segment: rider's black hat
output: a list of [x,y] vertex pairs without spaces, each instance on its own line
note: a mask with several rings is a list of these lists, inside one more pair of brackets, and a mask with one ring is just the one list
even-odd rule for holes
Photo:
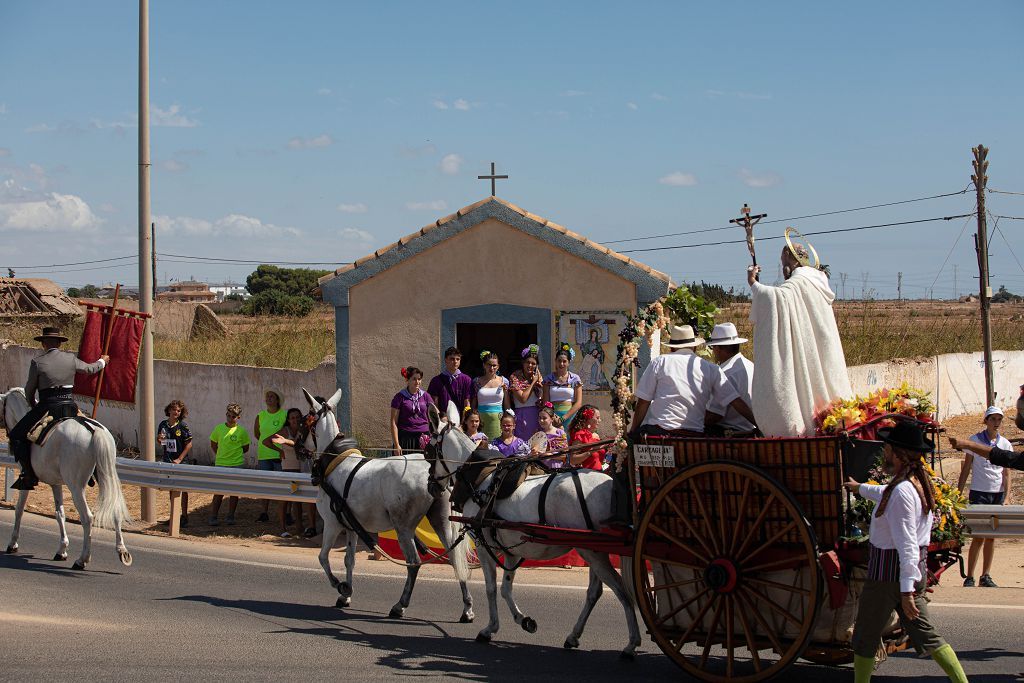
[[68,341],[68,337],[61,334],[59,328],[47,326],[42,329],[42,334],[34,338],[35,340],[40,342],[47,341],[53,341],[64,342]]

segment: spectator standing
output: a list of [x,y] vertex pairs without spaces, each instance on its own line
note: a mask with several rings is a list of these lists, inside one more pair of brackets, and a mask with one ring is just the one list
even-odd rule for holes
[[[215,465],[220,467],[245,468],[245,455],[248,451],[250,443],[249,433],[238,423],[242,413],[241,405],[231,402],[226,409],[226,421],[216,426],[210,436],[210,446],[215,455]],[[214,526],[219,524],[218,515],[224,496],[219,494],[213,496],[209,525]],[[228,512],[225,523],[232,526],[235,522],[235,514],[238,502],[238,496],[230,496]]]
[[[600,438],[597,432],[601,422],[601,413],[594,405],[586,404],[579,410],[570,441],[570,446],[600,442]],[[573,454],[570,457],[570,465],[602,471],[604,457],[607,449],[597,449]]]
[[[1008,503],[1011,474],[1010,470],[990,463],[987,459],[975,456],[968,450],[965,455],[957,487],[964,492],[969,474],[971,481],[968,497],[971,505],[1002,505]],[[983,555],[982,572],[977,584],[982,587],[997,587],[990,575],[994,554],[994,538],[971,539],[969,551],[967,577],[962,584],[966,587],[975,587],[974,571],[976,567],[979,553]],[[985,446],[1011,450],[1012,444],[998,432],[1004,416],[999,408],[991,405],[984,414],[985,429],[970,437],[970,441]]]
[[562,343],[556,351],[554,361],[554,370],[545,377],[542,398],[542,403],[550,403],[553,407],[554,412],[562,424],[568,424],[582,405],[582,381],[580,376],[570,371],[570,363],[575,357],[575,350],[567,343]]
[[454,402],[461,414],[470,407],[473,391],[473,379],[460,371],[462,353],[457,347],[452,346],[445,350],[444,359],[444,368],[440,374],[431,379],[427,391],[438,410],[444,413],[447,409],[449,401]]
[[531,344],[521,351],[522,367],[511,374],[509,380],[516,421],[516,435],[522,439],[527,439],[538,431],[537,413],[539,409],[538,404],[543,396],[543,379],[539,370],[539,347],[535,344]]
[[400,455],[405,451],[421,451],[421,438],[429,433],[428,410],[433,401],[428,393],[422,389],[423,372],[412,365],[401,370],[402,377],[406,380],[407,386],[393,397],[391,404],[391,428],[395,455]]
[[[311,473],[311,458],[306,456],[305,451],[300,457],[300,448],[296,447],[299,443],[303,413],[299,408],[290,408],[287,412],[287,418],[285,424],[280,431],[264,440],[264,444],[272,444],[281,449],[282,455],[282,471]],[[302,529],[304,509],[308,522],[303,531],[303,537],[310,538],[316,535],[316,514],[315,504],[307,503],[292,503],[298,525]],[[287,531],[287,516],[283,511],[281,516],[282,538]]]
[[509,380],[499,374],[499,362],[497,354],[484,349],[480,354],[485,374],[474,379],[473,386],[472,407],[480,412],[481,428],[489,439],[497,439],[501,432],[500,421],[504,410],[510,406]]
[[506,410],[500,419],[501,433],[498,439],[490,441],[489,449],[496,451],[503,457],[525,456],[530,454],[530,448],[526,441],[516,435],[515,430],[517,422],[516,416],[512,410]]
[[[264,445],[265,438],[277,433],[285,423],[286,417],[286,412],[282,407],[282,398],[279,391],[269,387],[264,393],[266,409],[259,412],[254,422],[254,435],[258,445],[257,450],[257,468],[262,471],[282,471],[281,451]],[[262,511],[256,521],[263,522],[269,521],[269,499],[264,499],[262,503]]]
[[[192,447],[192,435],[188,426],[184,421],[188,413],[186,405],[182,400],[174,399],[165,408],[166,419],[160,422],[157,429],[157,439],[162,451],[162,462],[177,464],[184,462]],[[181,503],[180,526],[188,527],[188,491],[181,491]]]
[[[545,404],[538,412],[539,434],[543,435],[547,453],[565,450],[568,446],[567,434],[561,425],[561,421],[551,404]],[[544,464],[553,469],[558,469],[565,466],[564,457],[542,460]],[[531,438],[531,444],[540,439]],[[533,454],[540,454],[539,449]]]

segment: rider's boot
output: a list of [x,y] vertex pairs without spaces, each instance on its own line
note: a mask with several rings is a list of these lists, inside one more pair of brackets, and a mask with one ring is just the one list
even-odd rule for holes
[[19,440],[15,440],[9,444],[10,448],[21,467],[21,473],[17,480],[12,484],[12,488],[18,490],[32,490],[40,483],[32,468],[30,452],[31,444]]

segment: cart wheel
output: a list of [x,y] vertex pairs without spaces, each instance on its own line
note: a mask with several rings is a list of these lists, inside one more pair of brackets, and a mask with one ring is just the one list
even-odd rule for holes
[[645,511],[636,530],[632,571],[636,597],[644,621],[660,649],[692,676],[704,681],[760,681],[776,676],[800,656],[807,646],[821,603],[823,590],[814,533],[792,496],[773,479],[752,466],[727,460],[694,465],[678,473],[658,489]]

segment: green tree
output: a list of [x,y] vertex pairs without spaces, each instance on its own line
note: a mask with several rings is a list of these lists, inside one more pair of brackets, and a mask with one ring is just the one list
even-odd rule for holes
[[99,289],[95,286],[91,284],[87,284],[79,290],[79,296],[86,298],[94,298],[98,295]]
[[1008,291],[1005,285],[1001,285],[996,293],[991,297],[991,301],[995,303],[1014,302],[1019,302],[1024,300],[1024,297],[1012,293]]
[[265,290],[248,298],[239,311],[243,314],[248,316],[271,315],[283,315],[297,317],[304,317],[311,312],[315,304],[314,300],[310,296],[285,294],[279,290]]
[[254,296],[267,291],[277,291],[287,295],[300,296],[309,296],[318,283],[318,279],[331,271],[300,268],[282,268],[277,266],[264,264],[259,266],[256,270],[247,277],[246,285],[249,292]]
[[69,287],[66,291],[66,295],[70,298],[76,298],[82,296],[79,289],[75,287]]

